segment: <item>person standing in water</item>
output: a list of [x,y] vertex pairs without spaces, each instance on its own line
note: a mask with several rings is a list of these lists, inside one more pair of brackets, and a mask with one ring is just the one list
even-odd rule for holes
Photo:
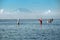
[[17,21],[18,26],[20,23],[19,24],[20,19],[19,18]]
[[39,21],[40,21],[40,25],[42,25],[42,18],[40,18]]
[[52,17],[52,19],[48,19],[47,22],[48,23],[52,23],[53,19]]

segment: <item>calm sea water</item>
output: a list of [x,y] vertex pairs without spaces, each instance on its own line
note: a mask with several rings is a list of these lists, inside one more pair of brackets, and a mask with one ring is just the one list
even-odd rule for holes
[[15,19],[0,19],[0,40],[60,40],[60,19],[54,19],[52,23],[47,24],[46,21],[48,20],[44,19],[43,22],[42,26],[41,24],[40,26],[39,20],[35,19],[22,19],[19,21],[20,25],[17,25],[17,20]]

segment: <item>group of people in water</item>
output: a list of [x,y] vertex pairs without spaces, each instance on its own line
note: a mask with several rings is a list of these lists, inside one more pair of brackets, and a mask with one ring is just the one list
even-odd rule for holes
[[[54,18],[50,19],[47,19],[47,23],[52,23],[53,19]],[[39,19],[41,26],[42,24],[42,18]]]
[[[53,19],[54,18],[50,19],[47,19],[47,23],[52,23]],[[39,19],[41,26],[42,24],[42,18]],[[19,18],[17,21],[18,26],[20,23],[19,24],[20,19]]]

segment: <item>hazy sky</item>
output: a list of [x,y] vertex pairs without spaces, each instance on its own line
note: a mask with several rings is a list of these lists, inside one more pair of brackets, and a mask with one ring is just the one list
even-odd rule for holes
[[0,0],[0,18],[15,18],[28,19],[37,19],[42,17],[43,18],[55,18],[53,19],[57,18],[58,19],[59,18],[60,20],[60,0]]

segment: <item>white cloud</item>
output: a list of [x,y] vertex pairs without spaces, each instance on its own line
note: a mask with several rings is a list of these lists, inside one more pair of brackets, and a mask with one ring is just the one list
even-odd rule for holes
[[51,13],[51,10],[48,10],[48,13]]
[[51,14],[51,10],[49,8],[49,10],[44,13],[46,14]]
[[4,9],[0,9],[0,10],[1,15],[4,11]]

